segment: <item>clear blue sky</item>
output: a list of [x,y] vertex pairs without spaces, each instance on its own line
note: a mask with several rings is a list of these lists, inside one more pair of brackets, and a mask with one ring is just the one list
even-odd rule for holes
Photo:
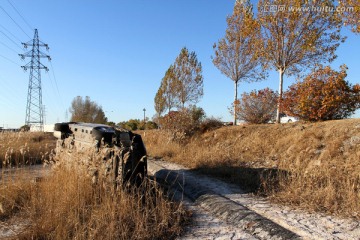
[[[143,108],[147,108],[146,115],[151,118],[155,114],[153,100],[165,72],[184,46],[196,53],[203,66],[204,86],[204,96],[198,105],[204,109],[208,116],[221,117],[223,121],[232,121],[228,109],[233,99],[233,82],[220,73],[212,64],[213,44],[224,35],[226,27],[226,18],[232,11],[235,0],[103,0],[10,0],[31,26],[38,29],[41,40],[50,46],[49,54],[52,58],[52,64],[55,75],[55,79],[50,64],[45,58],[42,63],[51,68],[48,73],[42,72],[43,103],[46,107],[46,124],[65,120],[65,113],[68,109],[73,98],[77,96],[88,96],[102,106],[109,120],[116,122],[143,117]],[[0,126],[11,127],[18,127],[24,124],[29,73],[22,70],[19,65],[24,65],[30,60],[22,61],[16,53],[22,53],[20,41],[27,42],[33,37],[33,32],[11,6],[7,0],[0,0],[0,5],[20,26],[26,34],[0,9],[0,31],[5,32],[7,36],[0,32]],[[343,32],[349,39],[337,49],[338,59],[331,64],[337,71],[342,63],[346,63],[349,67],[347,80],[354,84],[360,82],[360,35],[356,35],[344,28]],[[264,82],[239,85],[239,93],[269,87],[278,90],[278,76],[276,72],[270,72],[269,78]],[[285,88],[295,80],[285,77]]]

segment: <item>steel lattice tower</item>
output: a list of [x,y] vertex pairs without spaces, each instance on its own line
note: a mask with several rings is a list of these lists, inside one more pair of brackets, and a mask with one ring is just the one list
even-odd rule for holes
[[35,28],[34,39],[26,43],[22,43],[25,48],[32,45],[32,50],[23,54],[19,54],[23,60],[26,57],[31,57],[31,61],[24,66],[20,66],[25,70],[30,69],[27,102],[25,124],[28,126],[34,126],[41,131],[43,131],[44,116],[43,111],[42,98],[41,75],[41,69],[48,71],[48,68],[41,63],[40,60],[42,58],[48,58],[48,60],[51,60],[50,56],[45,54],[40,51],[40,47],[44,47],[48,50],[49,49],[48,45],[40,41],[38,35],[38,30]]

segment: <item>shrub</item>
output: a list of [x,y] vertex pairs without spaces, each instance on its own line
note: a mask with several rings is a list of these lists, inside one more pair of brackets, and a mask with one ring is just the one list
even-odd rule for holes
[[286,114],[297,117],[303,120],[312,121],[320,121],[346,118],[352,115],[356,109],[360,108],[360,85],[358,84],[352,86],[349,82],[345,81],[347,66],[342,64],[340,71],[335,71],[328,66],[326,67],[321,66],[307,76],[305,78],[302,82],[298,82],[290,86],[288,90],[284,94],[282,102],[282,109]]
[[130,120],[118,123],[118,125],[122,128],[133,131],[138,130],[141,122],[140,121],[139,119],[130,119]]
[[275,117],[276,111],[278,94],[269,88],[266,88],[258,91],[254,90],[249,93],[243,93],[240,99],[234,102],[232,107],[229,113],[233,114],[234,104],[235,106],[237,119],[247,121],[245,122],[259,124],[263,123],[267,123]]
[[191,136],[199,129],[200,124],[203,119],[205,115],[203,109],[193,106],[189,108],[184,108],[178,111],[171,111],[166,115],[160,119],[161,128],[167,130],[171,132],[173,136],[173,140],[182,141]]
[[201,133],[202,133],[216,129],[222,127],[224,125],[221,120],[213,117],[209,117],[211,118],[207,118],[201,122],[199,129]]

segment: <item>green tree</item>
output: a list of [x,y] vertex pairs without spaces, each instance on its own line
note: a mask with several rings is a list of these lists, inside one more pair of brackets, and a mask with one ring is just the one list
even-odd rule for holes
[[176,93],[177,98],[177,102],[180,107],[184,108],[186,103],[191,104],[196,104],[200,99],[203,95],[203,83],[202,68],[201,63],[197,60],[197,56],[195,52],[189,52],[185,46],[181,51],[178,57],[176,58],[173,69],[174,79],[174,93]]
[[86,96],[84,100],[81,96],[78,96],[73,99],[69,111],[71,114],[71,120],[69,121],[79,122],[98,123],[105,124],[107,121],[107,117],[106,119],[105,114],[101,106],[99,106],[96,102],[92,101],[91,101],[90,97]]
[[320,121],[346,118],[352,115],[356,109],[360,108],[360,85],[358,84],[353,86],[348,82],[345,79],[347,75],[346,72],[347,68],[346,65],[342,65],[340,71],[335,71],[328,66],[326,67],[320,66],[307,76],[306,76],[304,80],[291,85],[284,95],[282,106],[282,111],[289,115],[297,117],[303,120],[312,121]]
[[[340,35],[340,29],[342,25],[342,21],[336,11],[321,11],[322,8],[335,9],[333,1],[329,0],[312,1],[300,0],[259,0],[258,5],[258,19],[262,27],[262,35],[261,39],[264,44],[261,55],[266,61],[265,67],[279,71],[279,98],[278,102],[276,122],[280,123],[280,106],[283,93],[283,75],[291,75],[299,72],[304,68],[312,67],[317,63],[331,61],[336,58],[335,51],[343,39]],[[270,11],[266,8],[269,6],[285,6],[285,10]],[[310,9],[315,9],[315,11],[304,11],[307,7]]]
[[[258,52],[260,48],[260,27],[258,23],[254,18],[250,1],[245,1],[243,4],[241,1],[237,1],[234,8],[233,14],[227,18],[227,28],[225,37],[219,40],[217,44],[214,44],[215,55],[213,58],[213,63],[222,73],[233,81],[234,81],[234,103],[238,98],[238,85],[240,81],[250,82],[260,80],[266,78],[260,66],[261,62]],[[236,104],[233,104],[234,108],[233,112],[236,112]],[[236,115],[234,115],[234,124],[236,124]]]

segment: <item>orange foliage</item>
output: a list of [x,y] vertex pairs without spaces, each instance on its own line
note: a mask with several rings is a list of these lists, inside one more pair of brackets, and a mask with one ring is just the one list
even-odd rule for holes
[[352,31],[356,33],[360,34],[360,0],[339,0],[339,12],[343,19],[344,23],[344,24],[350,26]]
[[290,86],[288,90],[284,94],[282,102],[282,111],[289,115],[298,117],[301,119],[309,121],[320,121],[346,118],[352,115],[356,109],[360,108],[360,86],[357,84],[353,86],[345,80],[347,67],[343,64],[340,71],[335,71],[328,66],[326,67],[321,66],[309,75],[301,82],[296,83]]

